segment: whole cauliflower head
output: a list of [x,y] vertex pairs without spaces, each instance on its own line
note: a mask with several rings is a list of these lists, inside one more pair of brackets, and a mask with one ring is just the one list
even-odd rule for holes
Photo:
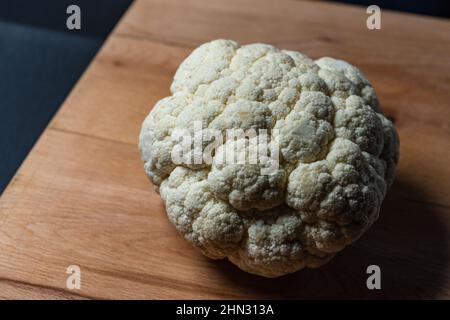
[[[157,102],[143,123],[140,138],[140,148],[145,171],[160,193],[170,220],[185,238],[207,256],[214,259],[226,258],[245,271],[267,277],[277,277],[307,267],[318,267],[327,262],[339,251],[362,235],[376,220],[387,189],[391,185],[399,155],[399,140],[394,126],[382,113],[374,89],[364,75],[355,67],[343,61],[327,57],[314,60],[299,52],[278,49],[266,44],[241,45],[231,40],[215,40],[197,47],[180,66],[175,75],[171,88],[172,95]],[[275,144],[279,151],[276,170],[263,175],[261,163],[226,163],[219,161],[230,139],[225,133],[228,129],[264,129],[268,132],[269,144]],[[223,143],[212,153],[212,163],[174,163],[171,153],[178,142],[172,135],[179,128],[195,136],[195,122],[200,122],[202,127],[223,131]],[[199,150],[204,151],[208,143],[202,143]],[[244,152],[245,148],[239,148],[236,153]],[[279,131],[277,138],[272,133]]]

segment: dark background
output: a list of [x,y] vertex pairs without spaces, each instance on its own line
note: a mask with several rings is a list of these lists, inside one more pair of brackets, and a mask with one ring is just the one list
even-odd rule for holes
[[[0,0],[0,174],[0,193],[1,193],[47,124],[121,16],[133,1],[129,0]],[[450,0],[408,1],[401,0],[385,1],[341,0],[340,2],[364,5],[376,4],[383,8],[450,18]],[[66,25],[66,8],[73,3],[81,7],[81,30],[67,30]]]
[[418,14],[435,16],[437,17],[450,18],[450,0],[383,0],[379,1],[369,0],[337,0],[333,2],[338,2],[358,5],[367,6],[375,4],[381,8]]

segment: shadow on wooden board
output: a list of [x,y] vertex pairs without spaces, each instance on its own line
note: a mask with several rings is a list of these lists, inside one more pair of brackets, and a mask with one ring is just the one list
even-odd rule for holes
[[[226,260],[211,262],[219,264],[215,270],[219,270],[245,297],[267,299],[300,298],[304,299],[327,298],[331,299],[422,298],[432,298],[440,292],[442,283],[445,279],[448,260],[449,245],[444,222],[439,219],[450,209],[419,201],[423,198],[418,187],[409,184],[401,177],[397,177],[384,202],[379,219],[365,235],[355,243],[345,249],[326,265],[318,269],[307,269],[275,279],[267,279],[242,272]],[[381,290],[367,290],[366,280],[369,276],[366,272],[367,267],[374,264],[381,268]]]

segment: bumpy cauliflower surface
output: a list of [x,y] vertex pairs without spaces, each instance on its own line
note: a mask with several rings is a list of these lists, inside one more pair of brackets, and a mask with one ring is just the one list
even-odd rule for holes
[[[307,267],[317,267],[327,262],[339,251],[362,235],[376,220],[387,189],[391,185],[399,155],[399,140],[394,126],[382,113],[373,87],[359,70],[346,62],[327,57],[314,60],[299,52],[281,50],[265,44],[240,45],[231,40],[216,40],[200,46],[181,64],[175,75],[171,88],[172,95],[157,102],[143,123],[140,138],[140,147],[145,170],[164,200],[169,219],[186,239],[210,258],[221,259],[225,257],[245,271],[267,277],[277,277]],[[279,130],[279,168],[271,175],[262,175],[259,164],[226,164],[214,161],[210,164],[174,164],[170,154],[176,142],[170,136],[176,128],[184,128],[193,133],[194,121],[201,121],[204,127],[222,130],[233,128]]]

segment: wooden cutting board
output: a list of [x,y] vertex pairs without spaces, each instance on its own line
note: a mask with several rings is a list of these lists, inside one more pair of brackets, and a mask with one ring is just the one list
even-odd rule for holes
[[[365,8],[313,2],[289,1],[254,1],[140,0],[135,2],[115,29],[41,137],[0,199],[0,298],[7,298],[292,298],[450,298],[449,234],[450,226],[450,121],[450,22],[439,19],[382,11],[382,30],[367,30]],[[396,181],[384,202],[380,219],[366,235],[321,269],[307,270],[276,279],[266,279],[244,273],[226,261],[213,261],[204,257],[181,238],[167,219],[162,203],[144,174],[137,145],[141,122],[157,100],[169,94],[169,85],[177,67],[196,45],[217,38],[229,38],[244,43],[265,42],[287,49],[299,50],[315,58],[327,55],[347,60],[361,68],[376,88],[386,114],[395,121],[401,140],[401,158]],[[380,265],[382,290],[369,291],[366,286],[366,267],[372,264]],[[69,290],[66,286],[68,265],[79,265],[81,272],[81,289]]]

